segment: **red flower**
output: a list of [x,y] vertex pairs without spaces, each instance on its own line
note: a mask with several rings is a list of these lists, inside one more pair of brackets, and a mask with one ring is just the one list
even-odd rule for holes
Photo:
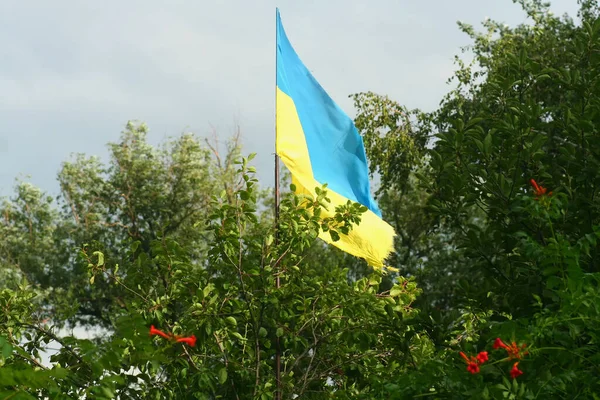
[[152,325],[151,324],[150,331],[150,336],[154,335],[158,335],[166,339],[171,339],[171,335],[165,333],[157,329]]
[[476,374],[480,372],[480,370],[479,366],[475,363],[469,363],[467,366],[467,371],[471,373],[472,374]]
[[496,339],[493,345],[493,349],[497,349],[501,347],[505,349],[508,349],[508,347],[500,338],[496,338]]
[[485,351],[478,353],[477,357],[476,357],[479,363],[482,364],[487,361],[488,361],[488,353]]
[[[497,338],[494,343],[493,348],[496,349],[501,348],[506,349],[509,360],[515,359],[518,360],[529,353],[525,349],[527,345],[523,344],[519,347],[516,342],[513,341],[509,346],[499,338]],[[511,377],[514,379],[523,374],[523,371],[519,370],[518,367],[519,361],[514,363],[514,364],[510,372]]]
[[155,328],[152,324],[150,330],[150,336],[157,335],[169,340],[175,339],[176,342],[180,342],[185,343],[192,347],[194,347],[196,343],[196,337],[193,335],[189,337],[173,337],[173,336]]
[[519,370],[518,367],[519,362],[515,362],[510,372],[511,377],[514,379],[523,374],[523,371]]
[[[537,182],[533,179],[531,179],[530,182],[532,185],[534,189],[534,193],[536,196],[536,200],[540,197],[546,195],[547,190],[548,189],[544,187],[537,184]],[[551,196],[553,192],[549,192],[547,196]]]
[[462,352],[459,352],[460,356],[464,359],[467,364],[467,371],[471,373],[471,374],[475,374],[480,372],[479,364],[483,364],[484,362],[488,360],[487,352],[480,352],[475,358],[474,356],[468,357]]
[[189,337],[178,338],[177,337],[176,342],[182,342],[187,344],[192,347],[195,347],[196,342],[196,338],[195,335],[193,335]]
[[500,338],[497,338],[494,343],[493,348],[495,349],[502,348],[506,350],[508,355],[509,359],[521,359],[525,355],[529,353],[526,351],[522,351],[526,348],[526,344],[521,344],[523,345],[519,348],[514,340],[510,345],[505,344]]

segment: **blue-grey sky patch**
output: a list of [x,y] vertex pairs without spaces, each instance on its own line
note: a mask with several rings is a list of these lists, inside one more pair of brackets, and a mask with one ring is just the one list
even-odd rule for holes
[[[447,89],[446,82],[454,70],[453,57],[469,40],[456,26],[456,20],[477,24],[487,16],[514,25],[525,21],[525,14],[509,0],[397,0],[209,1],[110,0],[99,2],[56,0],[49,2],[26,0],[3,0],[0,4],[0,195],[10,195],[15,176],[29,174],[33,183],[53,193],[57,191],[56,175],[62,162],[74,151],[107,157],[106,142],[117,140],[128,119],[144,120],[149,126],[151,143],[157,143],[167,136],[190,131],[209,136],[212,124],[224,137],[232,133],[235,120],[240,123],[246,152],[258,152],[257,165],[262,184],[271,185],[273,151],[275,62],[274,58],[275,6],[279,6],[283,22],[291,42],[304,62],[323,86],[349,115],[355,114],[348,94],[369,90],[388,95],[410,108],[434,109]],[[577,0],[554,0],[554,13],[576,13]]]

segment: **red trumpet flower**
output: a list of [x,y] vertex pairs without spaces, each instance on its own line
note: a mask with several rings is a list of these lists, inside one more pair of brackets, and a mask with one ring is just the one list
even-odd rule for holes
[[193,335],[189,337],[176,338],[176,342],[180,342],[188,344],[191,347],[195,347],[196,342],[196,338],[195,335]]
[[494,349],[502,348],[506,350],[508,355],[509,359],[521,359],[525,355],[529,353],[526,351],[522,351],[526,348],[526,344],[522,344],[520,348],[514,341],[509,345],[505,344],[500,338],[496,338],[496,339],[493,345]]
[[476,357],[479,363],[482,364],[487,361],[488,361],[488,354],[485,350],[484,352],[480,352]]
[[[541,197],[546,196],[547,188],[537,184],[537,182],[533,179],[531,179],[530,182],[534,189],[534,193],[536,196],[536,200]],[[552,196],[552,192],[548,192],[548,196]]]
[[510,372],[512,379],[516,379],[519,376],[523,374],[523,371],[519,370],[518,367],[519,362],[515,362]]
[[467,371],[473,374],[479,373],[480,369],[479,365],[482,364],[488,360],[488,352],[480,352],[476,357],[474,356],[467,357],[464,352],[459,352],[460,356],[464,359],[467,364]]
[[157,329],[152,325],[151,324],[150,331],[150,336],[157,335],[169,340],[173,340],[173,339],[177,342],[185,343],[192,347],[195,347],[196,342],[196,338],[194,335],[187,337],[178,337],[180,336],[173,337],[173,335],[165,333],[162,331]]
[[171,335],[165,333],[160,330],[156,329],[153,325],[151,325],[150,330],[150,336],[157,335],[162,337],[166,339],[171,339]]

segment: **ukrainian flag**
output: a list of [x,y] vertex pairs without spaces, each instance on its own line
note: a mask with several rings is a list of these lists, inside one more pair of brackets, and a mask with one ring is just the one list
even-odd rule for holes
[[298,192],[315,195],[315,188],[327,184],[331,206],[322,216],[332,217],[336,206],[346,204],[348,200],[362,204],[369,209],[362,216],[360,224],[352,229],[348,235],[340,234],[340,240],[334,242],[328,233],[321,232],[321,239],[352,255],[363,258],[372,266],[383,267],[385,258],[392,252],[395,233],[392,227],[382,220],[381,213],[370,192],[368,169],[363,141],[352,121],[327,94],[300,60],[287,38],[277,9],[277,63],[276,118],[276,153],[290,171]]

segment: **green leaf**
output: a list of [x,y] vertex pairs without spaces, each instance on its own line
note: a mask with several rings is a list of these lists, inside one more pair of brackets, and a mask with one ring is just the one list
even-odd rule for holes
[[381,276],[376,274],[372,274],[369,278],[369,285],[374,286],[381,284],[382,277]]
[[134,241],[131,246],[132,253],[135,253],[139,247],[139,245],[142,243],[139,241]]
[[273,243],[274,239],[273,235],[268,235],[265,241],[266,245],[266,246],[270,246]]
[[114,397],[114,393],[110,388],[103,386],[101,389],[104,395],[109,399],[115,398]]
[[97,264],[99,267],[104,265],[104,255],[103,253],[99,251],[95,251],[94,253],[93,251],[93,255],[96,255],[98,258]]
[[490,154],[491,150],[492,141],[492,137],[491,133],[488,133],[485,138],[483,144],[483,149],[485,154]]
[[203,289],[203,294],[204,298],[208,297],[208,295],[212,292],[214,288],[214,284],[210,283]]
[[284,332],[283,328],[279,327],[280,328],[277,328],[276,332],[276,336],[279,337],[283,336]]
[[483,142],[480,141],[480,140],[473,138],[473,140],[477,147],[481,153],[485,153]]
[[221,368],[218,373],[218,379],[220,384],[224,384],[226,382],[228,374],[227,370],[224,366],[224,368]]
[[340,240],[340,236],[338,232],[334,230],[329,230],[330,235],[331,239],[335,242]]
[[2,358],[5,360],[9,358],[9,357],[12,353],[13,349],[12,345],[7,341],[4,337],[0,336],[0,345]]

